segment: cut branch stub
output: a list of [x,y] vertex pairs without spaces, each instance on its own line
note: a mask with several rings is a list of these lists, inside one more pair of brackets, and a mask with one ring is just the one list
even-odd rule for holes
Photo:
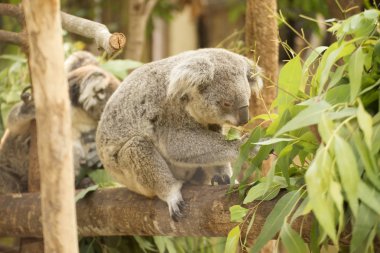
[[119,50],[123,48],[126,44],[126,38],[124,34],[120,33],[113,33],[109,39],[109,45],[115,50]]

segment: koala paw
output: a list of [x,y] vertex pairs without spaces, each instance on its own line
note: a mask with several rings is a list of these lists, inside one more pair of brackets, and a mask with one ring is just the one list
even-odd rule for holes
[[211,180],[211,185],[214,185],[216,183],[219,185],[225,185],[230,184],[230,177],[228,175],[224,174],[221,175],[217,174],[218,175],[214,175]]
[[172,191],[172,193],[168,196],[166,201],[168,205],[170,215],[173,220],[173,221],[178,222],[178,220],[184,216],[182,212],[183,212],[185,207],[185,203],[182,197],[180,190],[176,191]]

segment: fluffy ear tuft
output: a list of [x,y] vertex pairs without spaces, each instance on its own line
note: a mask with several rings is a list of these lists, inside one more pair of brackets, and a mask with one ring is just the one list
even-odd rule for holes
[[175,98],[179,98],[186,94],[190,90],[202,84],[208,83],[212,81],[214,77],[215,67],[211,61],[204,57],[194,57],[183,62],[174,67],[171,71],[169,79],[169,83],[167,91],[167,97],[172,99]]
[[252,94],[254,94],[258,95],[260,91],[263,87],[263,81],[261,76],[263,75],[263,71],[257,64],[252,61],[249,60],[248,65],[249,63],[248,73],[247,71],[247,76],[251,90]]

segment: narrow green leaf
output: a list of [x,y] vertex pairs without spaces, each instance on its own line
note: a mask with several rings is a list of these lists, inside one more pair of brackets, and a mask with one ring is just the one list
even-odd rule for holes
[[300,198],[300,191],[291,191],[284,195],[276,204],[271,212],[266,219],[262,230],[255,243],[249,252],[254,253],[259,252],[262,247],[270,240],[272,239],[281,228],[286,218],[290,213]]
[[275,137],[280,135],[283,133],[287,132],[307,126],[316,124],[320,121],[321,116],[326,110],[330,108],[330,105],[326,102],[322,100],[318,103],[311,105],[304,110],[302,111],[296,116],[285,124],[275,135]]
[[380,192],[377,191],[366,184],[365,182],[361,181],[360,180],[358,192],[359,197],[363,203],[364,203],[379,215],[380,215]]
[[85,197],[88,193],[96,190],[100,186],[96,185],[91,185],[93,186],[90,186],[82,190],[78,193],[76,194],[75,199],[76,202],[81,199]]
[[373,133],[372,124],[373,124],[371,115],[365,110],[361,102],[359,102],[358,110],[357,113],[357,117],[359,126],[363,132],[364,134],[365,141],[369,148],[370,150],[372,146],[372,139]]
[[369,243],[373,240],[373,236],[371,239],[371,231],[376,228],[377,224],[379,224],[380,220],[379,221],[379,216],[364,204],[362,203],[359,207],[358,214],[358,218],[356,219],[353,227],[351,244],[350,249],[350,253],[356,253],[367,252]]
[[225,139],[229,141],[236,140],[240,139],[241,137],[241,132],[237,129],[233,127],[231,127],[228,131],[227,136],[226,134]]
[[296,253],[307,253],[309,252],[308,248],[306,244],[297,232],[293,230],[289,224],[285,223],[283,224],[280,234],[280,238],[285,247],[285,248],[287,252]]
[[281,142],[286,142],[284,141],[290,142],[288,141],[293,141],[296,139],[290,138],[271,138],[267,140],[254,143],[256,145],[269,145]]
[[296,100],[296,96],[301,84],[302,78],[302,69],[301,60],[299,55],[298,55],[292,59],[282,67],[279,76],[278,87],[279,85],[278,95],[277,99],[278,103],[279,114],[281,114]]
[[280,185],[276,184],[272,184],[268,190],[267,189],[267,184],[265,183],[260,183],[250,188],[243,202],[243,204],[251,203],[252,201],[257,200],[263,200],[261,199],[269,200],[274,198],[278,194],[281,187]]
[[357,216],[358,206],[358,189],[360,178],[358,166],[355,155],[349,143],[339,136],[337,134],[335,137],[335,153],[339,175],[341,180],[341,184],[348,200],[349,206],[355,217]]
[[338,183],[334,181],[331,181],[329,187],[329,194],[334,202],[336,208],[338,212],[338,237],[344,226],[344,221],[343,198],[341,187],[342,186]]
[[231,221],[236,222],[242,222],[249,209],[244,208],[239,205],[234,205],[229,208],[230,211]]
[[351,90],[350,97],[351,101],[354,101],[358,94],[360,90],[361,86],[362,73],[364,68],[364,61],[365,55],[361,47],[359,47],[351,56],[348,65],[348,73],[350,81],[350,86]]
[[159,253],[165,253],[165,248],[166,250],[164,238],[160,236],[154,236],[153,239],[155,243],[156,247],[157,246]]
[[329,185],[332,180],[333,163],[327,150],[323,145],[318,150],[315,158],[308,169],[305,175],[305,179],[307,187],[309,198],[309,202],[318,221],[321,226],[333,241],[336,246],[337,244],[337,238],[335,228],[335,211],[332,200],[327,193]]
[[237,249],[239,241],[241,231],[239,226],[236,226],[230,231],[228,235],[226,244],[225,248],[224,253],[233,253],[237,252]]
[[323,141],[326,143],[329,141],[332,136],[334,129],[334,124],[332,120],[330,120],[326,114],[321,115],[321,119],[318,125],[318,131]]
[[332,88],[327,91],[326,94],[325,100],[332,105],[338,104],[341,103],[348,103],[350,98],[350,86],[346,84],[342,85],[340,85]]
[[[319,73],[320,75],[320,81],[318,90],[319,94],[321,94],[325,85],[327,81],[332,67],[336,62],[339,59],[353,52],[355,48],[353,44],[347,43],[342,43],[338,48],[334,49],[335,48],[331,45],[327,51],[326,49],[326,53],[330,53],[325,60],[325,62],[321,62],[320,68],[321,67],[323,67],[323,70]],[[331,51],[329,50],[331,47]]]

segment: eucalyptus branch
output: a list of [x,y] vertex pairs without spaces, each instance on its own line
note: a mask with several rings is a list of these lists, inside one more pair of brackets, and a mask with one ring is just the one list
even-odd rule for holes
[[94,39],[97,46],[103,48],[108,54],[112,54],[121,49],[125,46],[126,42],[126,38],[124,34],[120,33],[110,33],[107,27],[103,24],[92,21],[61,12],[62,23],[63,29],[68,31],[85,37]]
[[8,16],[16,18],[18,22],[22,24],[24,21],[24,15],[19,5],[9,4],[4,3],[0,3],[0,15],[4,16]]
[[18,45],[25,49],[28,48],[28,44],[27,39],[24,33],[24,32],[17,33],[3,30],[0,30],[0,41],[13,44]]

